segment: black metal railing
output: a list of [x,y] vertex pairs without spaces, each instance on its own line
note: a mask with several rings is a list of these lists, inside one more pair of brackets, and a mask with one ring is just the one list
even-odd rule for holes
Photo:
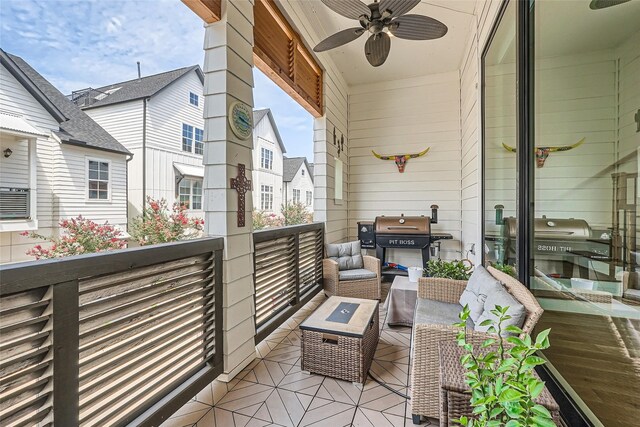
[[322,289],[322,264],[324,241],[324,222],[308,224],[256,231],[253,236],[254,246],[255,319],[256,323],[256,343],[261,341],[306,303]]
[[0,425],[113,426],[136,425],[144,426],[159,425],[222,372],[222,259],[223,239],[206,238],[161,245],[57,259],[0,266]]
[[30,217],[30,190],[27,188],[10,188],[2,187],[0,190],[0,220],[13,219],[25,219]]

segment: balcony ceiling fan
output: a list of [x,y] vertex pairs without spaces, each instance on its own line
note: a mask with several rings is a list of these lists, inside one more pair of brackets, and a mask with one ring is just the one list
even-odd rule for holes
[[367,6],[359,0],[321,0],[328,8],[345,17],[359,21],[360,27],[346,29],[332,35],[317,44],[313,50],[318,53],[341,46],[356,39],[366,32],[371,33],[365,44],[365,55],[370,64],[375,67],[382,65],[387,59],[391,45],[390,34],[399,38],[411,40],[430,40],[442,37],[447,33],[448,29],[446,25],[436,19],[426,16],[406,13],[419,4],[421,0],[376,0]]

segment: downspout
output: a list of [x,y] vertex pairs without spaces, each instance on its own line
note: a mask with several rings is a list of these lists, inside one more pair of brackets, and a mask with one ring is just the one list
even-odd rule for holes
[[129,168],[129,163],[133,158],[133,154],[129,154],[126,159],[125,170],[125,185],[126,207],[126,215],[127,221],[126,230],[128,233],[129,229],[129,195],[129,191],[128,193],[129,187],[129,174],[128,176]]
[[142,136],[142,212],[144,216],[146,204],[146,171],[147,167],[146,160],[146,138],[147,116],[147,106],[148,98],[143,98],[143,113]]

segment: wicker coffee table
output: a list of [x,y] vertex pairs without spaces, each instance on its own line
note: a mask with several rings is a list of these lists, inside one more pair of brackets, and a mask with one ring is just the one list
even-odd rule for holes
[[[473,407],[472,409],[470,402],[470,388],[465,382],[464,373],[465,371],[460,362],[460,358],[464,353],[463,349],[454,343],[440,343],[439,348],[440,372],[440,426],[443,427],[456,425],[453,420],[458,419],[462,416],[471,416]],[[556,425],[560,425],[560,420],[559,407],[547,389],[545,388],[541,394],[536,400],[536,403],[540,404],[547,408],[551,414]]]
[[301,348],[302,350],[301,367],[303,371],[332,377],[352,382],[357,385],[363,385],[366,381],[367,376],[379,338],[379,328],[378,301],[362,299],[332,296],[299,326],[302,332]]

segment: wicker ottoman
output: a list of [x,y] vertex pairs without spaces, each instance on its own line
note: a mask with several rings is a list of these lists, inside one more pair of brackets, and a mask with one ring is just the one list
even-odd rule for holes
[[[458,419],[462,416],[471,416],[473,407],[472,409],[470,402],[470,388],[465,382],[464,373],[465,371],[460,362],[460,358],[464,353],[463,349],[454,343],[440,343],[439,348],[440,372],[440,426],[443,427],[458,425],[453,422],[454,419]],[[536,399],[536,403],[540,404],[547,408],[551,414],[556,425],[560,425],[560,418],[559,407],[547,389],[545,388],[540,396]]]
[[363,385],[366,381],[378,341],[379,331],[378,301],[343,297],[332,296],[299,326],[302,332],[301,349],[301,370],[308,372],[332,377]]

